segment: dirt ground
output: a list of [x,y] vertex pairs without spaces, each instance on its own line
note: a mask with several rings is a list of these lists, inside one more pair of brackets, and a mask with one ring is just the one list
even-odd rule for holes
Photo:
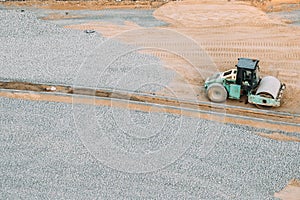
[[[219,71],[234,68],[238,57],[245,57],[256,58],[260,60],[261,72],[261,76],[271,75],[275,76],[287,85],[282,106],[273,110],[290,112],[291,113],[300,113],[300,104],[297,102],[300,97],[299,61],[300,55],[300,27],[292,26],[288,25],[283,19],[272,19],[264,12],[260,9],[252,6],[250,2],[245,2],[218,0],[197,1],[195,0],[180,1],[170,2],[155,10],[154,15],[157,19],[170,23],[168,27],[161,27],[178,33],[184,37],[190,38],[196,42],[211,58],[216,65]],[[187,98],[198,91],[198,86],[203,84],[204,80],[197,72],[197,67],[193,66],[185,60],[177,56],[166,53],[158,52],[150,52],[161,57],[166,67],[177,72],[177,78],[169,85],[179,97]],[[154,37],[152,32],[149,32],[149,36],[139,35],[137,31],[133,31],[131,36],[129,30],[134,30],[141,27],[129,21],[123,25],[119,25],[95,22],[90,22],[92,23],[68,26],[68,28],[81,29],[93,29],[100,32],[107,37],[113,37],[128,43],[137,44],[139,36],[150,38]],[[233,101],[229,100],[227,104],[254,107],[251,105],[245,105],[245,101]],[[160,42],[167,40],[163,35],[157,37]],[[193,88],[193,92],[188,92],[186,82]],[[201,100],[207,100],[203,95],[197,98]],[[214,12],[218,9],[218,13]],[[127,34],[123,34],[126,30]]]
[[300,181],[296,179],[292,179],[284,189],[279,192],[275,193],[274,197],[279,198],[283,200],[299,200],[300,198]]
[[[226,70],[234,67],[238,57],[245,57],[256,58],[260,60],[261,72],[261,76],[272,75],[277,77],[288,86],[284,95],[284,104],[279,108],[274,110],[284,111],[292,113],[300,113],[300,105],[298,100],[300,97],[300,64],[299,60],[300,56],[300,27],[289,26],[285,19],[271,19],[263,10],[269,7],[265,5],[255,5],[258,7],[253,7],[250,3],[220,0],[210,0],[204,1],[187,0],[178,2],[171,2],[159,8],[154,12],[154,16],[158,19],[169,23],[168,28],[192,39],[204,49],[211,57],[220,71]],[[185,61],[177,56],[155,52],[153,53],[161,57],[166,67],[177,72],[178,77],[168,86],[184,97],[191,95],[184,87],[184,83],[188,82],[196,88],[205,81],[195,73],[195,68]],[[116,35],[139,28],[138,25],[129,22],[123,25],[117,25],[92,22],[87,24],[71,26],[67,28],[84,29],[94,29],[100,32],[107,37],[113,37],[129,43],[135,43],[132,38],[138,38],[138,34],[128,38],[129,34],[125,34],[127,37],[121,37]],[[299,199],[300,188],[298,184],[293,184],[291,181],[282,191],[278,191],[274,196],[284,200]],[[284,136],[279,133],[275,133],[270,135],[265,135],[258,133],[260,136],[282,141],[294,141],[294,138]],[[273,11],[282,9],[282,5],[276,0],[273,0]],[[228,101],[227,104],[250,106],[238,101]],[[162,34],[161,41],[165,40]]]
[[255,3],[255,1],[252,2],[252,6],[253,5],[257,7],[258,7],[264,11],[268,12],[272,12],[285,11],[299,10],[300,8],[299,0],[269,0],[267,1],[262,1],[262,3]]
[[[221,71],[234,67],[238,57],[248,57],[260,59],[261,75],[272,75],[277,77],[288,86],[284,96],[284,102],[282,106],[273,110],[286,111],[292,113],[300,113],[300,105],[298,99],[300,99],[300,27],[290,26],[285,19],[272,19],[263,11],[276,11],[294,9],[298,8],[299,4],[292,8],[286,7],[286,3],[299,3],[299,0],[274,0],[261,4],[251,4],[251,2],[245,2],[221,0],[208,0],[204,1],[191,0],[178,1],[170,2],[160,7],[154,12],[154,16],[158,19],[169,23],[169,27],[161,27],[162,30],[166,28],[195,41],[211,58],[216,65],[218,70]],[[141,52],[154,54],[162,58],[165,67],[175,71],[178,75],[169,86],[181,97],[188,97],[194,95],[186,89],[189,83],[196,92],[199,85],[203,85],[204,80],[197,72],[197,66],[194,66],[178,56],[166,52],[152,51],[147,50]],[[79,30],[93,29],[108,37],[113,37],[119,39],[124,42],[136,44],[139,37],[135,31],[129,31],[142,28],[132,22],[127,22],[123,25],[118,25],[106,23],[91,22],[87,24],[71,25],[66,28],[81,29]],[[160,5],[110,5],[98,4],[94,2],[85,3],[73,2],[62,2],[59,4],[48,3],[43,5],[37,5],[40,7],[54,9],[84,9],[123,8],[150,8],[157,7]],[[293,179],[282,191],[275,193],[275,197],[283,199],[299,199],[300,193],[299,181]],[[275,132],[272,136],[259,133],[257,134],[262,136],[283,141],[296,140],[294,138],[287,137]],[[163,35],[154,35],[150,32],[142,37],[160,39],[163,43],[167,38]],[[234,105],[241,105],[251,107],[251,105],[245,105],[243,101],[229,101],[226,103]],[[204,96],[199,96],[199,100],[206,100]],[[58,18],[61,16],[52,16],[52,18]],[[23,6],[24,3],[17,3]],[[6,3],[7,6],[12,3]],[[126,32],[127,30],[127,34],[120,34]],[[139,34],[145,34],[144,31]]]
[[280,133],[274,132],[270,134],[262,133],[258,132],[257,134],[263,137],[264,137],[280,141],[291,141],[300,142],[300,139],[296,137],[288,136]]
[[[157,8],[163,5],[169,1],[136,1],[128,0],[116,1],[98,0],[80,1],[76,0],[68,1],[42,0],[44,1],[38,0],[31,0],[29,1],[10,1],[0,2],[2,4],[8,6],[34,6],[40,8],[60,10],[74,10],[87,9],[91,10],[112,9],[130,8],[137,9],[150,9]],[[264,0],[260,1],[256,0],[245,0],[248,4],[251,3],[251,5],[259,8],[264,11],[268,12],[289,11],[293,10],[300,9],[300,3],[299,5],[300,0]],[[233,1],[237,1],[235,0],[227,0],[228,2]]]
[[[222,0],[201,2],[193,0],[187,0],[183,2],[172,2],[156,10],[154,14],[158,19],[166,21],[171,24],[171,28],[179,32],[192,38],[204,47],[204,48],[212,58],[218,67],[220,71],[234,67],[238,57],[243,57],[258,58],[261,62],[261,75],[272,75],[277,77],[288,86],[285,93],[284,104],[277,110],[300,113],[300,105],[298,102],[300,95],[299,66],[300,50],[300,27],[293,27],[286,24],[280,19],[270,19],[268,15],[264,12],[243,2],[227,2]],[[217,15],[215,10],[218,10]]]
[[78,1],[74,0],[70,1],[58,1],[52,0],[40,1],[36,1],[32,0],[34,1],[16,1],[0,2],[4,5],[9,6],[33,6],[39,8],[49,9],[62,10],[78,10],[87,9],[91,10],[114,9],[150,9],[157,8],[164,4],[166,2],[160,1],[161,2],[155,1],[119,1],[121,2],[113,1],[98,0],[82,1]]

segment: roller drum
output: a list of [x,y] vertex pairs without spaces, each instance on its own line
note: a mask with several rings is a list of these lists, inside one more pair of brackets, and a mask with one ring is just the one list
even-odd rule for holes
[[257,90],[256,93],[256,95],[259,95],[274,98],[272,99],[276,99],[277,98],[281,88],[281,84],[279,80],[276,78],[272,76],[267,76],[263,78],[261,80]]

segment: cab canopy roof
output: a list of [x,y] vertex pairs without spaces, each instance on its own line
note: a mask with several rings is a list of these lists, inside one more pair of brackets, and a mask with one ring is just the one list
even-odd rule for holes
[[238,58],[238,65],[237,63],[236,67],[244,69],[255,70],[258,66],[258,64],[259,60],[255,59],[245,58]]

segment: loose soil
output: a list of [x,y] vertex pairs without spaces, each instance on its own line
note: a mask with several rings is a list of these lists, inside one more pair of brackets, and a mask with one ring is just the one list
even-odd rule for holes
[[[300,81],[299,77],[300,69],[300,28],[288,25],[284,19],[270,19],[268,15],[262,11],[279,11],[299,8],[299,0],[273,0],[264,4],[252,4],[249,2],[244,2],[221,0],[209,0],[203,1],[189,0],[181,1],[171,2],[163,6],[157,5],[99,5],[94,2],[61,2],[57,4],[47,2],[45,5],[39,5],[34,3],[6,2],[1,4],[8,5],[32,5],[44,8],[69,10],[67,9],[94,9],[117,8],[148,8],[159,7],[154,13],[155,17],[170,24],[167,28],[192,39],[208,53],[216,65],[219,71],[229,69],[234,67],[238,57],[248,57],[261,59],[261,75],[272,75],[277,77],[288,86],[284,96],[284,104],[279,108],[273,110],[286,111],[292,113],[300,113]],[[185,83],[189,83],[196,91],[198,86],[203,84],[203,78],[195,73],[195,67],[191,65],[181,58],[167,53],[148,51],[141,51],[144,53],[149,53],[160,56],[166,68],[176,71],[178,75],[169,86],[183,97],[188,97],[193,94],[186,90]],[[123,25],[117,25],[105,23],[91,22],[92,23],[68,26],[70,28],[85,30],[86,29],[94,29],[100,32],[105,36],[109,37],[113,37],[125,31],[134,30],[141,27],[129,21]],[[283,199],[299,199],[300,193],[300,185],[299,181],[294,179],[282,191],[275,193],[275,197]],[[298,138],[288,137],[276,132],[268,135],[259,133],[261,136],[283,141],[298,141]],[[1,94],[1,96],[6,96],[12,98],[27,98],[33,100],[43,100],[47,101],[52,99],[48,97],[21,95]],[[252,106],[238,101],[228,101],[227,104],[237,105]],[[132,38],[136,38],[139,36],[133,34],[131,39],[118,37],[121,41],[130,43]],[[229,123],[246,123],[238,120],[240,119],[230,119]],[[68,97],[59,101],[72,102]],[[295,3],[295,6],[287,6],[286,3]],[[206,98],[203,96],[199,96],[201,100]],[[61,16],[52,16],[52,18],[58,18]],[[262,122],[260,126],[266,128]],[[251,124],[256,127],[258,123]],[[161,37],[162,42],[165,38]]]
[[282,141],[289,141],[300,142],[300,139],[296,137],[288,136],[280,133],[276,133],[276,132],[270,134],[264,133],[258,132],[260,133],[256,133],[260,136],[275,140]]
[[300,198],[300,181],[297,179],[292,179],[284,189],[279,192],[275,193],[274,197],[279,198],[283,200],[299,200]]
[[269,12],[273,12],[286,11],[299,10],[300,8],[300,0],[271,0],[267,1],[262,1],[261,3],[257,3],[257,1],[253,1],[252,4],[253,5],[263,10],[264,11]]
[[[98,106],[110,106],[129,109],[142,111],[147,112],[160,112],[169,113],[191,117],[205,119],[222,123],[239,124],[247,125],[253,127],[262,129],[266,129],[274,131],[279,130],[279,129],[286,132],[299,132],[299,127],[293,126],[270,123],[265,122],[261,121],[254,121],[246,119],[238,118],[229,115],[221,116],[213,114],[207,113],[202,113],[195,111],[191,110],[177,109],[176,106],[167,108],[158,106],[153,109],[153,105],[141,104],[139,102],[129,101],[120,101],[117,97],[117,99],[112,98],[110,99],[96,99],[92,96],[88,97],[80,96],[67,96],[48,93],[25,93],[21,91],[10,92],[0,91],[0,96],[9,98],[22,99],[34,101],[41,101],[60,102],[72,104],[86,104]],[[281,135],[280,138],[285,138],[284,141],[299,142],[299,138],[295,137],[290,137],[285,135]],[[87,95],[95,95],[93,91],[82,91],[76,90],[76,93]],[[74,93],[72,92],[58,87],[56,91],[64,91],[68,93]],[[97,96],[102,96],[107,94],[104,93],[98,94],[96,93]],[[264,133],[259,133],[260,136],[266,137]],[[158,102],[157,105],[162,104]],[[267,138],[275,139],[271,137]],[[213,107],[211,110],[214,111]]]
[[[261,72],[261,76],[271,75],[276,77],[288,86],[284,94],[283,103],[280,108],[274,108],[274,110],[290,112],[291,113],[300,113],[300,105],[297,100],[300,99],[300,83],[299,74],[300,64],[299,60],[300,56],[300,27],[287,25],[282,19],[272,19],[264,12],[246,2],[230,2],[223,0],[210,0],[204,1],[187,0],[183,1],[170,2],[159,8],[154,13],[155,17],[170,24],[167,28],[195,41],[196,44],[203,48],[217,66],[217,70],[222,71],[229,69],[234,68],[238,57],[245,57],[256,58],[260,60]],[[169,53],[155,52],[151,51],[152,54],[157,55],[161,58],[166,68],[174,70],[178,75],[169,86],[175,92],[177,96],[187,98],[194,96],[195,92],[199,91],[198,86],[202,86],[204,82],[204,78],[198,73],[194,73],[199,69],[178,56]],[[139,37],[138,32],[132,30],[139,29],[139,26],[130,22],[123,25],[107,24],[92,21],[91,23],[67,26],[67,28],[82,29],[93,29],[100,32],[107,37],[112,37],[131,44],[136,44]],[[226,104],[253,107],[253,105],[246,104],[245,100],[238,101],[228,100]],[[164,42],[168,36],[157,37],[157,42]],[[142,38],[149,38],[154,37],[150,31],[148,36],[143,32]],[[203,92],[198,98],[201,100],[207,100]],[[187,84],[194,89],[187,90]],[[122,38],[122,34],[127,36]],[[131,30],[131,34],[127,32]],[[166,27],[161,27],[162,30]]]
[[[119,91],[104,89],[99,88],[95,90],[88,88],[80,88],[69,86],[53,85],[37,84],[22,82],[0,82],[0,88],[20,91],[35,92],[46,92],[48,93],[57,92],[61,95],[67,95],[71,94],[76,95],[85,95],[115,99],[120,100],[130,100],[140,102],[145,102],[157,104],[162,105],[173,106],[179,109],[182,108],[187,108],[197,110],[209,111],[213,111],[218,113],[232,115],[243,116],[262,119],[269,120],[273,120],[279,122],[300,123],[300,117],[289,115],[277,113],[267,113],[260,110],[246,110],[241,107],[232,107],[228,108],[217,104],[213,105],[205,103],[199,102],[193,102],[175,98],[157,96],[156,94],[150,93],[146,94],[134,93],[129,93],[126,91]],[[289,126],[284,126],[284,124],[277,124],[277,129],[283,129],[288,132],[300,132],[299,127],[293,125]],[[248,120],[247,125],[251,125],[253,124],[251,120]],[[267,128],[267,121],[264,121],[265,127]],[[271,126],[274,130],[275,125]],[[282,127],[291,127],[285,129]]]
[[32,0],[34,1],[14,1],[0,2],[2,5],[9,6],[27,6],[39,8],[58,10],[79,10],[86,9],[91,10],[114,9],[150,9],[157,8],[162,5],[166,3],[162,1],[159,2],[157,1],[119,1],[121,2],[113,1],[107,1],[101,0],[97,1],[93,0],[89,1],[60,1],[50,0],[40,1],[36,1]]

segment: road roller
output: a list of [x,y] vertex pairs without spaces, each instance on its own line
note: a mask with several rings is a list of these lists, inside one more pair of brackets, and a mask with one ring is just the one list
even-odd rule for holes
[[238,58],[236,68],[228,70],[224,72],[220,72],[216,73],[212,76],[206,79],[205,86],[206,94],[209,100],[213,102],[220,103],[225,102],[227,98],[239,100],[243,96],[247,95],[247,101],[252,104],[255,104],[258,108],[265,107],[279,107],[281,104],[281,100],[286,86],[282,83],[275,77],[271,76],[266,76],[262,78],[259,75],[259,60],[255,59],[245,58]]

